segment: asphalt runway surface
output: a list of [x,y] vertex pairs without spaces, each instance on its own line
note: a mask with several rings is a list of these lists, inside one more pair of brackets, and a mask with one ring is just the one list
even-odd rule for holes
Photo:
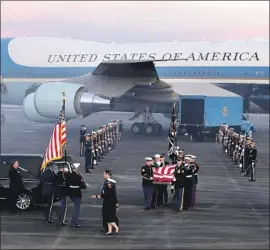
[[[225,155],[221,150],[221,145],[213,142],[205,142],[199,143],[189,142],[185,137],[179,145],[185,149],[185,153],[195,154],[200,167],[197,197],[197,205],[195,210],[179,213],[174,210],[175,204],[170,200],[171,206],[147,211],[143,210],[143,195],[141,185],[140,169],[144,162],[144,157],[152,156],[156,153],[166,153],[168,145],[165,130],[164,135],[157,137],[134,136],[127,131],[131,123],[127,122],[129,114],[115,114],[101,113],[83,121],[79,119],[68,124],[68,153],[73,157],[74,161],[81,163],[81,172],[84,173],[84,158],[79,157],[79,128],[81,123],[85,123],[89,130],[117,118],[123,119],[125,128],[123,140],[118,143],[116,149],[109,153],[90,175],[85,175],[85,180],[90,186],[83,193],[80,218],[84,227],[79,229],[63,228],[56,225],[44,224],[43,209],[33,208],[28,211],[12,216],[4,209],[1,215],[1,249],[8,249],[108,249],[178,249],[182,248],[203,249],[269,249],[269,116],[254,116],[253,121],[259,130],[254,136],[257,143],[258,153],[257,176],[257,182],[249,182],[247,177],[242,177],[239,171]],[[52,125],[35,124],[26,120],[23,115],[21,108],[11,107],[5,107],[7,122],[1,129],[1,153],[44,153],[52,131]],[[101,222],[101,209],[102,201],[91,200],[89,196],[100,192],[104,181],[102,174],[105,169],[112,169],[113,177],[117,182],[117,190],[120,207],[118,214],[120,225],[120,234],[115,236],[106,236],[100,232]],[[71,205],[68,210],[69,221],[72,210]],[[162,124],[167,124],[168,120],[162,118]],[[59,209],[57,203],[54,209]]]

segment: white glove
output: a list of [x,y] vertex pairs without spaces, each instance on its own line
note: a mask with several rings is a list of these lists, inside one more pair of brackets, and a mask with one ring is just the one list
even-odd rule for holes
[[153,180],[153,177],[150,177],[150,180]]

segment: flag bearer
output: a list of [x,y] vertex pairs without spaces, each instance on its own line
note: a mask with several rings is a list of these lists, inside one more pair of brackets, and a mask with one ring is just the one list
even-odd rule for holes
[[145,164],[141,169],[141,174],[143,177],[142,184],[144,196],[145,204],[145,210],[149,210],[151,205],[153,192],[154,191],[153,180],[153,173],[152,162],[152,158],[150,157],[146,157],[145,160]]

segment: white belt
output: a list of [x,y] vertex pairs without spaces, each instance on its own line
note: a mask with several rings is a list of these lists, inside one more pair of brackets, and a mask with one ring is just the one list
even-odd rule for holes
[[193,176],[191,175],[187,175],[186,178],[191,178]]
[[71,188],[80,188],[80,186],[68,186]]
[[193,174],[196,175],[197,175],[197,173]]

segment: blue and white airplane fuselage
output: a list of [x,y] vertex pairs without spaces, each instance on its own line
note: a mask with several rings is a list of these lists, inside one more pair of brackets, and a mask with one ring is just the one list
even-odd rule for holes
[[207,82],[243,96],[249,109],[251,101],[262,112],[269,112],[269,41],[248,41],[236,42],[232,41],[218,42],[181,42],[159,43],[117,44],[109,44],[69,39],[33,37],[20,37],[16,38],[1,38],[1,70],[2,80],[7,88],[7,93],[2,96],[2,103],[22,105],[28,88],[35,83],[41,83],[59,81],[81,76],[93,72],[100,63],[105,61],[120,60],[170,60],[155,62],[156,70],[161,79],[172,84]]

